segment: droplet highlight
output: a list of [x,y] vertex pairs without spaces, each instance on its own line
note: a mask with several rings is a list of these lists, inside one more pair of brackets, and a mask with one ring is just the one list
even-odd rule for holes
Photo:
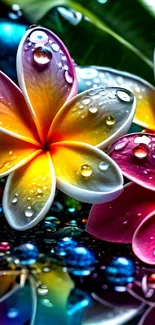
[[52,55],[51,51],[44,47],[38,47],[34,50],[33,55],[33,57],[35,62],[40,65],[44,65],[48,64],[51,60],[52,59]]
[[65,78],[68,83],[71,84],[73,83],[73,77],[69,71],[67,71],[69,70],[65,71]]
[[148,147],[144,144],[141,144],[139,145],[134,148],[133,149],[133,156],[139,159],[143,159],[147,157],[149,152],[149,151]]
[[104,171],[108,169],[109,165],[107,162],[100,162],[99,167],[100,170]]
[[11,204],[16,204],[18,202],[18,198],[19,198],[18,194],[15,194],[13,197],[11,202],[13,203]]
[[58,52],[60,48],[58,44],[54,42],[52,43],[51,44],[51,48],[56,52]]
[[85,177],[90,177],[92,174],[92,169],[90,165],[86,164],[85,164],[81,166],[81,175]]
[[105,120],[106,125],[111,126],[115,124],[116,120],[114,116],[112,115],[108,115]]
[[34,213],[31,207],[29,205],[25,211],[25,215],[27,218],[31,218],[32,217]]
[[133,100],[133,96],[128,92],[124,90],[118,90],[116,93],[118,98],[123,101],[126,102],[131,102]]
[[98,112],[98,108],[95,106],[90,106],[89,109],[88,109],[91,114],[96,114]]

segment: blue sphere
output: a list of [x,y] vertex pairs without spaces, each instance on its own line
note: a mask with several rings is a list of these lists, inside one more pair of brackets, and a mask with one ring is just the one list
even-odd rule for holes
[[94,267],[95,262],[95,258],[94,253],[87,248],[85,247],[78,247],[80,246],[76,247],[70,251],[69,252],[66,259],[67,264],[71,273],[75,275],[81,276],[82,275],[89,275],[92,270]]
[[135,271],[135,266],[134,262],[130,259],[125,257],[116,257],[118,258],[113,258],[105,270],[105,275],[107,282],[113,286],[124,286],[124,287],[128,284],[133,282],[134,281]]
[[55,251],[57,255],[62,256],[66,256],[67,253],[79,244],[75,241],[71,239],[73,238],[66,237],[62,239],[58,242],[57,243]]
[[30,243],[26,243],[19,246],[14,249],[12,255],[13,255],[14,263],[18,265],[24,265],[26,266],[34,264],[37,260],[39,255],[38,248],[34,245]]

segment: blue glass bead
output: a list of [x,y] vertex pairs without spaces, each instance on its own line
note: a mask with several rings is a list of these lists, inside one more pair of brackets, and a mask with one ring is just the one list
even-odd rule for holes
[[135,271],[135,266],[134,262],[130,259],[125,257],[116,257],[118,258],[113,258],[105,270],[105,275],[107,282],[113,286],[125,286],[129,283],[131,283],[134,281]]
[[19,246],[14,249],[12,255],[13,255],[14,263],[20,265],[24,265],[26,266],[34,264],[37,260],[39,255],[38,248],[32,244],[30,243],[26,243]]
[[70,238],[68,237],[66,237],[62,239],[58,242],[57,243],[55,251],[57,255],[58,254],[60,256],[64,256],[72,249],[78,245],[78,243]]
[[70,251],[69,252],[66,259],[67,264],[70,269],[70,271],[72,274],[81,276],[82,275],[89,275],[95,263],[95,258],[94,253],[85,247],[78,247],[80,246],[76,247]]

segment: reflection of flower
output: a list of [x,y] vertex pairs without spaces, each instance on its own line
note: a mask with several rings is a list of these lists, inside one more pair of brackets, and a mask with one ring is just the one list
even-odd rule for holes
[[[1,91],[0,104],[0,129],[1,155],[0,168],[1,176],[5,176],[12,172],[7,181],[4,193],[3,204],[4,212],[10,225],[16,229],[23,230],[30,228],[40,221],[48,211],[54,197],[56,181],[58,188],[74,198],[89,203],[105,202],[117,197],[122,189],[122,177],[119,167],[105,154],[96,147],[104,147],[126,132],[130,125],[135,111],[135,101],[133,95],[128,91],[117,88],[111,88],[104,90],[100,88],[87,91],[75,97],[76,91],[76,78],[73,64],[68,52],[60,40],[52,33],[46,29],[39,27],[29,30],[20,42],[17,57],[17,72],[19,81],[23,94],[2,72],[0,78]],[[66,103],[71,97],[72,100]]]

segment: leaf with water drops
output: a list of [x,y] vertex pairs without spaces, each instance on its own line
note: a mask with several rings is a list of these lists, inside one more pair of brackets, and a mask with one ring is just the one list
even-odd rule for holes
[[111,87],[104,88],[100,87],[95,89],[90,89],[78,95],[68,102],[58,113],[51,126],[49,139],[53,142],[69,140],[84,142],[93,145],[97,145],[98,147],[105,148],[116,139],[127,132],[132,122],[135,111],[135,99],[133,95],[130,91],[121,88]]
[[55,191],[55,177],[53,168],[50,155],[49,154],[42,153],[38,157],[34,158],[31,162],[21,168],[16,172],[10,175],[7,181],[5,188],[3,200],[3,207],[6,218],[9,224],[14,228],[18,230],[23,230],[31,228],[35,225],[45,216],[49,209],[52,203],[54,197]]
[[111,242],[124,243],[131,243],[134,232],[141,222],[143,220],[153,211],[155,211],[155,207],[154,192],[144,188],[134,183],[130,183],[125,185],[123,191],[120,196],[116,199],[107,203],[102,204],[98,205],[93,205],[92,209],[91,209],[87,224],[87,232],[99,239]]
[[155,225],[155,209],[153,212],[148,215],[148,217],[143,220],[135,232],[133,237],[132,246],[134,252],[137,257],[144,262],[150,264],[155,265]]
[[135,134],[130,134],[123,137],[118,140],[111,145],[108,152],[111,158],[118,164],[122,171],[124,175],[129,179],[142,186],[151,190],[155,191],[155,137],[153,134],[141,133]]
[[30,109],[32,115],[37,126],[41,139],[44,140],[48,132],[52,121],[57,112],[66,101],[74,95],[76,94],[76,78],[73,63],[67,50],[58,37],[50,31],[41,27],[38,27],[29,29],[21,41],[17,55],[18,66],[17,64],[17,72],[20,85]]
[[12,135],[17,138],[19,138],[33,143],[37,143],[36,142],[38,138],[36,128],[30,115],[29,110],[26,103],[24,98],[19,88],[4,74],[0,71],[0,130],[5,133]]
[[40,152],[38,149],[40,148],[35,145],[11,136],[2,132],[0,132],[0,177],[5,176],[9,174],[13,171],[22,166],[29,161]]
[[53,143],[51,146],[51,151],[52,159],[56,175],[58,188],[66,194],[74,198],[74,199],[89,203],[95,203],[106,202],[115,198],[121,193],[123,184],[123,180],[122,176],[118,167],[107,155],[97,148],[83,143],[70,141],[63,141],[65,142]]
[[155,87],[143,79],[135,75],[126,72],[120,71],[114,69],[94,66],[86,66],[84,67],[77,67],[76,70],[79,90],[80,92],[90,88],[91,87],[95,88],[99,86],[108,87],[110,86],[115,87],[120,87],[125,88],[131,91],[136,97],[137,102],[136,113],[134,118],[134,122],[143,127],[150,129],[155,130],[155,115],[154,111],[155,103]]

